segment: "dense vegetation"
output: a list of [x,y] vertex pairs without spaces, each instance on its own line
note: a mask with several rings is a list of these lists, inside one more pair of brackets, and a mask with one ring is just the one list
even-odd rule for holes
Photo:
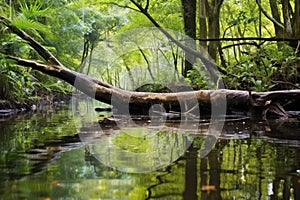
[[[226,88],[261,91],[299,88],[300,59],[299,55],[300,11],[300,4],[297,0],[267,1],[262,2],[229,0],[200,0],[182,1],[176,0],[164,1],[160,0],[124,1],[69,0],[63,1],[49,0],[26,0],[22,1],[10,0],[0,2],[0,15],[11,20],[14,26],[24,30],[53,53],[68,68],[87,74],[99,73],[102,80],[111,84],[128,89],[134,89],[138,88],[128,88],[119,80],[126,75],[130,81],[140,86],[138,78],[143,79],[132,74],[132,68],[138,66],[148,66],[148,72],[154,83],[163,80],[169,71],[174,71],[174,80],[184,78],[196,89],[207,89],[210,83],[199,69],[199,65],[192,61],[186,62],[186,56],[183,51],[173,44],[171,53],[166,53],[161,46],[151,49],[142,49],[138,45],[135,51],[128,52],[112,64],[109,59],[109,52],[103,53],[103,47],[112,45],[111,38],[124,35],[134,28],[159,26],[171,30],[186,34],[197,41],[193,44],[196,50],[200,44],[203,50],[207,50],[211,58],[215,60],[223,79]],[[0,29],[0,81],[2,86],[0,90],[0,99],[23,103],[30,101],[42,100],[51,101],[54,96],[71,91],[63,82],[26,68],[17,65],[4,56],[9,55],[36,60],[43,60],[29,45],[1,24]],[[158,83],[145,87],[148,91],[164,90]],[[164,66],[164,70],[154,73],[149,70],[150,65]],[[92,64],[92,59],[97,59],[97,65]],[[114,48],[122,48],[120,44]]]

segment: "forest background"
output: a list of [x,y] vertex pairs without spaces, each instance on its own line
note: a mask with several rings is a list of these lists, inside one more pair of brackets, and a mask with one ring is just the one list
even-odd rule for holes
[[[130,81],[137,85],[142,76],[138,77],[131,74],[132,66],[145,66],[156,65],[156,67],[167,66],[166,71],[171,69],[175,71],[174,79],[183,79],[192,85],[194,89],[207,89],[210,84],[196,63],[186,62],[186,54],[175,44],[171,53],[167,54],[159,47],[151,50],[139,48],[135,51],[129,52],[112,65],[106,60],[96,57],[103,45],[110,46],[112,38],[138,27],[161,27],[167,30],[173,30],[187,35],[194,40],[195,49],[208,52],[210,58],[215,62],[222,77],[225,88],[258,91],[265,91],[289,89],[299,89],[300,59],[299,55],[300,37],[300,2],[296,0],[267,1],[251,0],[173,0],[166,1],[160,0],[121,1],[103,0],[58,1],[34,0],[5,0],[0,3],[0,16],[10,20],[13,26],[23,30],[49,50],[66,66],[70,69],[90,75],[100,70],[101,80],[121,88],[128,89],[121,83],[120,79],[124,74],[128,74]],[[49,101],[71,92],[72,88],[61,81],[28,68],[20,67],[13,61],[7,58],[7,55],[35,60],[42,60],[39,54],[25,41],[13,33],[2,23],[0,27],[0,99],[16,104],[21,104],[44,100]],[[149,73],[154,83],[164,79],[166,72],[154,73],[148,68],[145,73]],[[160,85],[152,84],[141,89],[148,91],[165,91]],[[97,66],[92,66],[90,61],[97,58]]]

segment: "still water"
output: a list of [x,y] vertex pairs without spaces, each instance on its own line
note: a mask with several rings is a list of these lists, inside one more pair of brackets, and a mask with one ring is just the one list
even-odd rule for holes
[[[174,134],[176,123],[171,123],[169,129],[156,130],[156,137],[133,137],[138,132],[150,131],[142,128],[134,128],[126,130],[118,130],[113,123],[105,122],[100,133],[96,124],[88,124],[79,128],[70,105],[62,105],[39,112],[23,114],[0,120],[0,199],[6,200],[35,199],[48,200],[53,199],[110,199],[117,200],[128,199],[132,200],[153,199],[252,199],[300,199],[300,139],[299,124],[280,125],[246,120],[230,120],[226,122],[222,132],[213,146],[205,155],[201,154],[204,143],[208,137],[205,132],[208,123],[204,121],[199,132]],[[130,152],[134,155],[145,155],[138,157],[131,156],[125,152]]]

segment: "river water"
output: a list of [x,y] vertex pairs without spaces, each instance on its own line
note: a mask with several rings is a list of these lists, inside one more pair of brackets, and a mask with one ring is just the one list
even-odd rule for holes
[[[147,125],[147,129],[142,126],[135,127],[119,128],[113,120],[105,121],[100,127],[98,123],[83,123],[78,127],[78,116],[74,116],[72,105],[61,105],[36,112],[23,114],[0,119],[0,198],[5,200],[36,199],[46,200],[55,199],[128,199],[132,200],[147,199],[248,199],[300,199],[300,135],[298,123],[285,124],[281,123],[269,123],[244,119],[227,121],[221,133],[213,143],[212,148],[202,155],[205,142],[211,141],[207,132],[209,125],[205,120],[199,126],[198,132],[175,132],[179,125],[174,122],[167,123],[169,128],[158,129],[149,129],[149,121],[140,119],[139,123]],[[149,132],[153,131],[149,137]],[[145,136],[140,137],[141,133]]]

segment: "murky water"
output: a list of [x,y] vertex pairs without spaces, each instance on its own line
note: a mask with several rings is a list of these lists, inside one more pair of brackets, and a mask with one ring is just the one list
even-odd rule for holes
[[211,151],[206,156],[202,156],[203,146],[208,137],[205,133],[207,124],[203,123],[198,132],[174,134],[176,130],[176,123],[170,125],[168,129],[155,130],[155,137],[135,137],[136,133],[148,134],[149,129],[131,127],[125,130],[117,129],[115,125],[106,123],[99,132],[97,125],[90,124],[79,128],[76,120],[71,111],[71,106],[66,105],[45,111],[15,116],[5,120],[1,118],[0,127],[0,199],[40,199],[44,200],[57,199],[130,199],[134,200],[145,199],[184,199],[188,200],[199,199],[300,199],[300,139],[299,124],[290,124],[286,126],[275,124],[240,120],[236,122],[227,122],[222,132]]

